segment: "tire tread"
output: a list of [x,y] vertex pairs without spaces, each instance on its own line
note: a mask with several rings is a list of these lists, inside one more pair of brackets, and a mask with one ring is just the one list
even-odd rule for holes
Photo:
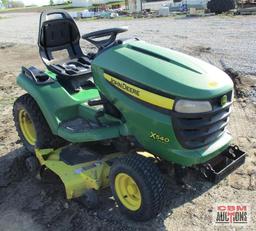
[[66,144],[67,142],[63,139],[60,137],[53,134],[38,105],[31,95],[27,94],[25,94],[16,99],[14,103],[13,112],[13,116],[16,129],[19,136],[26,149],[31,152],[34,152],[34,147],[27,142],[24,137],[20,128],[18,119],[19,107],[23,107],[28,112],[35,127],[37,138],[36,145],[34,145],[38,148],[57,148],[62,146]]
[[[140,155],[136,154],[131,154],[122,158],[112,167],[110,177],[112,182],[111,186],[113,194],[115,195],[114,190],[113,182],[114,178],[113,174],[115,174],[117,169],[121,166],[127,166],[134,171],[145,181],[145,185],[147,186],[147,190],[151,193],[151,201],[146,202],[145,211],[140,211],[137,213],[131,214],[133,213],[127,211],[123,209],[123,212],[133,219],[143,221],[148,220],[156,216],[161,211],[163,207],[165,202],[166,192],[166,183],[164,178],[161,174],[157,166],[153,161],[152,158],[146,158]],[[120,205],[120,201],[118,204]]]

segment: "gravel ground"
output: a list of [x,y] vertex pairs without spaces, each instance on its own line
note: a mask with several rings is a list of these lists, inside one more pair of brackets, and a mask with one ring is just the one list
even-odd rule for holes
[[[112,198],[108,189],[101,192],[101,203],[100,208],[93,210],[86,209],[75,201],[65,201],[62,190],[58,185],[46,184],[28,176],[24,169],[22,161],[27,154],[16,134],[12,120],[12,105],[14,100],[24,92],[15,84],[15,78],[22,65],[27,66],[32,65],[43,67],[38,55],[38,50],[36,46],[38,18],[39,14],[31,13],[25,13],[0,15],[7,18],[0,19],[0,59],[1,63],[0,76],[0,181],[0,231],[13,230],[85,230],[240,230],[255,230],[256,224],[256,137],[255,133],[256,127],[256,66],[255,62],[256,50],[256,16],[238,17],[218,16],[214,17],[182,19],[166,18],[130,20],[125,21],[107,20],[84,22],[78,21],[79,29],[84,32],[115,26],[128,25],[130,29],[126,36],[131,37],[136,36],[152,43],[182,51],[204,59],[222,68],[233,68],[239,74],[234,80],[236,84],[237,93],[230,122],[230,130],[236,143],[249,154],[245,164],[220,183],[216,185],[198,179],[196,175],[191,174],[187,180],[189,187],[185,190],[176,185],[173,178],[169,177],[168,199],[162,213],[156,218],[151,221],[139,223],[133,222],[121,215]],[[250,226],[234,227],[217,227],[212,224],[212,204],[221,202],[233,203],[250,203],[252,210],[252,221]],[[91,46],[83,42],[82,46],[90,50]]]
[[[128,26],[130,31],[120,36],[125,37],[137,37],[151,43],[166,47],[176,49],[188,53],[192,53],[195,55],[200,56],[207,61],[219,66],[220,59],[228,66],[248,74],[255,74],[256,72],[256,16],[237,17],[225,16],[214,16],[216,17],[185,18],[175,19],[171,17],[167,18],[144,19],[130,20],[109,20],[77,21],[81,33],[87,33],[91,31],[112,27],[121,26]],[[31,44],[36,44],[37,40],[39,13],[14,13],[12,14],[1,14],[1,16],[6,18],[0,20],[0,42],[9,42]]]

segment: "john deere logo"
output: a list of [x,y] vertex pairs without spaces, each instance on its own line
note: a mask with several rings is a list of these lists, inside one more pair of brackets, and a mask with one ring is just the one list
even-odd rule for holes
[[224,106],[227,102],[227,95],[225,95],[221,97],[221,101],[220,102],[221,106]]

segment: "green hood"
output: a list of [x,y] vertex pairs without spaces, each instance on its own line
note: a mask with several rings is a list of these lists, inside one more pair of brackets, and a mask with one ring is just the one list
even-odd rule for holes
[[108,49],[95,58],[92,64],[120,75],[136,83],[136,82],[146,87],[150,87],[174,96],[193,99],[208,99],[225,93],[233,89],[233,83],[228,75],[219,69],[203,61],[188,55],[169,49],[149,44],[143,41],[132,40],[128,41],[121,45]]

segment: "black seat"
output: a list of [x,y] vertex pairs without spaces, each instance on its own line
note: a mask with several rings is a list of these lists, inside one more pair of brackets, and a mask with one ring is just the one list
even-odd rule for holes
[[[82,83],[83,85],[87,79],[91,78],[91,71],[90,60],[88,56],[84,55],[79,44],[80,40],[80,34],[78,29],[73,19],[67,12],[63,10],[59,10],[55,11],[50,10],[42,12],[40,17],[39,32],[38,43],[40,55],[44,63],[49,70],[57,74],[58,80],[72,90],[77,90]],[[53,54],[59,51],[65,51],[68,56],[66,60],[55,58]]]

